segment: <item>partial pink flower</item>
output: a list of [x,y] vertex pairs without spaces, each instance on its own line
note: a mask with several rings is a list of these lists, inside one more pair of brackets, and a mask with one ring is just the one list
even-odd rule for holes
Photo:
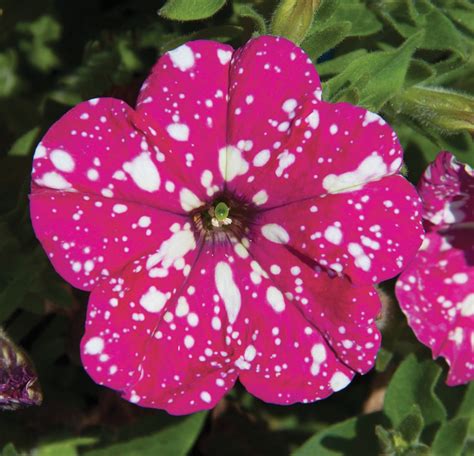
[[238,379],[254,395],[270,403],[287,404],[319,400],[347,386],[355,374],[370,371],[381,340],[374,321],[381,305],[372,284],[398,274],[420,247],[422,236],[420,201],[413,187],[399,174],[403,154],[396,135],[380,116],[345,103],[331,104],[321,101],[321,86],[315,68],[303,51],[285,39],[266,36],[251,40],[238,51],[217,42],[195,40],[167,53],[159,60],[141,90],[135,111],[121,101],[109,98],[90,100],[75,107],[50,129],[34,153],[31,211],[35,231],[58,272],[75,287],[91,291],[86,329],[81,348],[84,366],[96,382],[120,391],[125,398],[140,405],[165,409],[176,415],[213,407]]
[[428,233],[417,255],[398,280],[396,288],[396,295],[411,327],[420,341],[431,348],[434,357],[443,356],[450,366],[447,385],[456,385],[466,383],[474,379],[474,172],[468,165],[460,163],[448,152],[441,152],[436,159],[426,170],[419,183],[419,190],[423,203],[423,216]]

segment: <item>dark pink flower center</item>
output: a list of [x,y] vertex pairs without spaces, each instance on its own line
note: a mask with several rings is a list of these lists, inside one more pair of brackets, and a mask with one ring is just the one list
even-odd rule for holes
[[256,206],[243,198],[232,193],[227,190],[224,190],[215,195],[213,198],[200,207],[191,212],[190,216],[192,220],[195,233],[198,239],[215,244],[221,244],[235,240],[239,241],[244,237],[250,238],[252,227],[255,223],[257,212]]

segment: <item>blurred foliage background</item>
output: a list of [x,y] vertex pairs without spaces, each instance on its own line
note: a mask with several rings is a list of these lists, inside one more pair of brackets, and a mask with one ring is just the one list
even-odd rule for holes
[[429,351],[417,342],[393,299],[393,281],[381,286],[386,308],[381,323],[384,337],[376,368],[341,392],[319,403],[281,407],[269,405],[250,397],[240,385],[212,411],[178,419],[156,410],[145,410],[121,400],[117,394],[93,384],[80,365],[78,348],[84,322],[87,295],[71,288],[56,275],[33,234],[28,216],[29,173],[35,144],[52,123],[78,101],[109,94],[133,104],[136,92],[158,56],[186,41],[199,38],[219,40],[238,48],[253,36],[266,33],[283,34],[300,43],[316,65],[323,82],[324,100],[347,101],[380,113],[395,128],[404,147],[408,178],[415,183],[428,162],[442,149],[449,149],[461,160],[474,166],[474,101],[469,94],[474,89],[474,4],[465,0],[170,0],[0,0],[0,323],[11,338],[29,354],[37,370],[44,396],[42,406],[0,413],[0,455],[35,454],[40,456],[99,455],[304,455],[429,455],[450,456],[474,454],[474,386],[449,388],[445,386],[446,364],[432,361]]

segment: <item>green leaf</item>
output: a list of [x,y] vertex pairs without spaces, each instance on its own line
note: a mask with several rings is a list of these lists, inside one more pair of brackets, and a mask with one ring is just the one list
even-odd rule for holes
[[35,127],[29,131],[24,134],[14,142],[7,155],[14,156],[28,156],[31,152],[36,143],[40,129],[39,127]]
[[390,362],[393,358],[393,353],[385,348],[383,346],[379,351],[377,355],[375,368],[378,372],[382,372],[385,371]]
[[207,414],[206,412],[197,413],[179,421],[178,423],[163,429],[153,434],[128,440],[127,442],[114,444],[102,449],[98,449],[84,452],[88,456],[107,456],[117,454],[131,456],[186,456],[196,440],[200,432]]
[[19,456],[19,454],[12,443],[8,443],[10,444],[5,445],[2,450],[1,456]]
[[468,432],[469,419],[465,418],[455,418],[441,426],[436,435],[431,448],[433,456],[460,456],[464,447]]
[[423,32],[423,39],[420,44],[420,48],[430,50],[448,50],[465,58],[467,57],[467,50],[466,41],[460,30],[458,30],[452,22],[441,9],[437,8],[432,2],[425,0],[418,0],[414,2],[410,0],[395,2],[380,2],[380,14],[402,37],[408,38],[422,30]]
[[244,30],[241,26],[227,25],[229,26],[208,27],[210,28],[202,29],[190,34],[177,37],[165,42],[160,48],[160,52],[164,53],[177,47],[191,40],[202,39],[211,39],[222,42],[227,42],[240,36]]
[[8,49],[1,53],[0,54],[0,98],[5,97],[11,96],[19,86],[20,81],[17,72],[17,65],[18,61],[16,52],[12,49]]
[[[341,4],[341,0],[322,0],[319,7],[316,12],[314,17],[313,26],[311,32],[320,24],[325,22],[329,20],[335,13],[338,8]],[[344,1],[343,5],[346,3]]]
[[385,396],[384,407],[384,412],[391,420],[394,427],[398,427],[410,411],[412,404],[418,404],[420,408],[422,416],[426,425],[445,422],[446,416],[446,410],[442,403],[434,393],[434,389],[441,373],[441,368],[431,360],[419,361],[412,353],[403,361],[395,373],[389,385]]
[[474,10],[470,11],[466,9],[449,8],[447,13],[453,20],[466,29],[470,32],[474,34]]
[[381,426],[377,425],[375,428],[375,434],[377,437],[381,449],[383,454],[395,454],[396,451],[393,444],[392,438],[392,434]]
[[339,73],[345,70],[348,65],[352,62],[368,54],[365,49],[358,49],[353,51],[320,63],[316,63],[317,70],[319,75],[322,76],[334,75]]
[[36,452],[34,453],[38,456],[75,456],[79,455],[79,447],[92,446],[98,439],[90,437],[77,437],[79,438],[74,438],[44,443],[40,443]]
[[421,434],[424,426],[424,421],[421,412],[420,407],[414,403],[410,411],[401,422],[397,429],[400,433],[403,438],[406,442],[411,443],[416,442]]
[[223,7],[227,0],[168,0],[165,4],[158,12],[161,16],[171,20],[182,21],[188,21],[204,19],[208,18],[212,16]]
[[248,19],[253,22],[256,31],[261,35],[267,34],[267,29],[265,20],[263,16],[259,14],[256,10],[249,5],[245,4],[234,4],[234,10],[237,15],[238,16],[245,19]]
[[60,61],[53,50],[49,46],[59,40],[61,33],[61,28],[59,24],[53,17],[44,15],[40,17],[35,21],[27,23],[21,22],[17,24],[17,29],[24,38],[20,39],[18,44],[20,49],[25,53],[31,64],[39,70],[45,72],[52,70],[60,65]]
[[366,4],[354,0],[350,2],[343,2],[337,9],[328,22],[329,23],[336,23],[344,21],[349,21],[351,25],[350,33],[347,36],[359,36],[359,37],[371,35],[381,30],[382,24],[377,18],[373,12],[368,8]]
[[410,64],[411,57],[422,38],[422,34],[416,34],[397,49],[389,51],[380,51],[370,53],[349,64],[344,71],[333,78],[325,84],[325,95],[332,101],[341,101],[341,93],[349,88],[357,89],[360,94],[359,104],[370,110],[377,111],[403,87],[408,68]]
[[426,83],[432,78],[436,75],[436,71],[433,66],[428,64],[422,60],[418,59],[411,59],[409,67],[405,78],[405,82],[404,86],[407,87],[418,84],[422,82]]
[[348,36],[352,26],[350,21],[337,22],[326,27],[322,30],[318,30],[312,33],[306,38],[302,44],[302,48],[306,51],[312,60],[316,61],[318,57],[336,46]]
[[474,417],[474,382],[470,382],[467,388],[460,406],[456,414],[457,417],[463,417],[470,418]]
[[376,424],[386,425],[386,421],[381,413],[377,412],[375,413],[352,418],[347,420],[327,427],[313,436],[300,447],[291,454],[294,456],[339,456],[342,454],[349,455],[367,455],[378,454],[378,445],[374,433]]

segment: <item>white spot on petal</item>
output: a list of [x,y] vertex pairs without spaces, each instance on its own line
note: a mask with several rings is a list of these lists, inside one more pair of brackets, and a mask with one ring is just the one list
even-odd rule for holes
[[168,133],[171,137],[177,141],[183,142],[188,141],[190,132],[189,128],[186,124],[174,123],[175,124],[170,124],[166,129]]
[[267,224],[262,227],[261,230],[262,233],[265,238],[272,242],[281,244],[285,244],[289,242],[289,235],[285,229],[281,226],[277,224],[273,223],[271,224]]
[[98,337],[93,337],[87,341],[84,347],[85,349],[85,353],[91,355],[97,355],[101,353],[103,351],[104,347],[104,342],[102,338]]
[[191,48],[185,44],[184,44],[173,50],[168,52],[168,54],[174,66],[178,68],[182,71],[186,71],[192,68],[195,63],[195,59],[194,54]]
[[340,372],[335,372],[337,373],[334,373],[330,380],[330,387],[336,392],[341,390],[348,386],[351,380],[344,373]]
[[241,296],[240,291],[233,279],[232,270],[228,263],[220,261],[215,268],[215,282],[217,290],[224,303],[225,308],[227,313],[229,322],[232,324],[235,322],[241,307]]
[[160,176],[156,167],[148,153],[144,152],[131,161],[124,163],[123,168],[131,177],[135,184],[141,189],[150,192],[157,191],[160,187]]
[[140,299],[140,305],[146,310],[151,313],[157,313],[161,311],[166,304],[167,298],[165,294],[158,290],[155,286],[151,286],[148,290]]
[[271,286],[267,288],[266,297],[267,301],[276,312],[278,313],[282,312],[285,308],[285,303],[283,295],[280,290],[273,286]]
[[65,172],[72,172],[75,167],[75,163],[71,155],[67,152],[63,150],[59,149],[54,149],[50,154],[50,159],[55,167],[59,170]]

